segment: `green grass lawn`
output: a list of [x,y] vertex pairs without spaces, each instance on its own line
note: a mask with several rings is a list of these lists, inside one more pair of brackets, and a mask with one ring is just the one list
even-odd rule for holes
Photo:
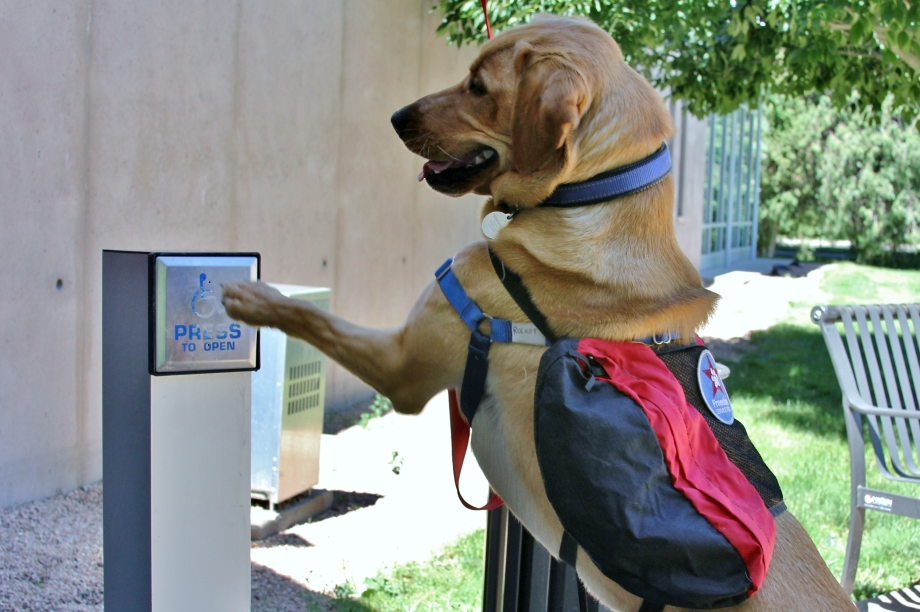
[[456,542],[446,547],[444,551],[427,563],[411,563],[397,566],[391,571],[382,573],[366,581],[363,592],[352,596],[340,597],[338,603],[338,612],[439,612],[443,611],[478,612],[482,606],[484,530],[479,530],[461,538]]
[[[803,524],[835,575],[841,571],[848,529],[849,503],[849,467],[839,388],[818,327],[809,322],[810,308],[816,304],[792,304],[788,321],[752,335],[753,349],[734,362],[729,362],[732,372],[727,384],[736,413],[780,483],[789,509]],[[481,609],[483,531],[462,538],[429,563],[399,566],[368,581],[365,592],[339,599],[341,612],[475,610]],[[868,511],[855,592],[857,600],[904,587],[920,579],[920,521]],[[892,303],[920,301],[920,271],[891,270],[845,263],[826,267],[820,287],[824,304],[863,303]],[[883,486],[910,495],[920,495],[920,488],[885,482]],[[866,456],[870,487],[883,484],[874,471],[874,457]]]
[[[732,374],[727,383],[738,419],[745,424],[752,439],[780,482],[787,505],[809,533],[834,574],[839,577],[843,561],[849,522],[849,463],[839,389],[818,326],[784,324],[753,334],[754,349],[732,365]],[[920,521],[868,511],[854,595],[860,599],[907,586],[920,577]],[[874,471],[874,455],[867,454],[870,486],[878,486],[910,495],[920,495],[920,489],[909,485],[884,482]]]
[[920,301],[920,271],[897,270],[860,265],[852,263],[839,263],[827,267],[820,287],[827,295],[829,302],[834,304],[855,303],[899,303]]

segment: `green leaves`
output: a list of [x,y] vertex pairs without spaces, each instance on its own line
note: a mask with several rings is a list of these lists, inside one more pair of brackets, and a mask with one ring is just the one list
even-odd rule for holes
[[867,18],[862,17],[855,20],[851,27],[849,39],[850,44],[856,46],[860,44],[865,38],[867,33],[871,32],[871,27],[872,27]]
[[777,236],[849,240],[860,261],[885,262],[903,246],[920,244],[920,131],[892,112],[890,99],[883,104],[880,114],[861,109],[851,97],[842,109],[835,109],[827,96],[820,96],[812,100],[783,98],[774,95],[764,107],[768,126],[764,136],[759,238],[761,244],[770,245]]
[[[537,12],[589,17],[616,38],[628,62],[646,75],[661,89],[669,89],[674,97],[686,101],[691,112],[700,117],[712,112],[728,113],[744,103],[755,104],[763,93],[776,93],[794,97],[829,92],[834,105],[841,109],[856,91],[856,106],[879,116],[883,102],[890,94],[892,109],[909,120],[920,112],[920,1],[893,0],[737,0],[733,3],[708,0],[648,0],[641,2],[622,0],[489,0],[490,19],[496,32],[529,21]],[[439,28],[455,44],[484,41],[484,21],[479,0],[443,0],[437,4],[443,18]]]

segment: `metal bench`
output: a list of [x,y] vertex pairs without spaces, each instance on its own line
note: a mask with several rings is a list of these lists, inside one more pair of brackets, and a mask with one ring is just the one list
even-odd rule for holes
[[894,305],[817,306],[811,312],[812,321],[820,326],[841,388],[851,467],[851,504],[850,527],[841,580],[842,585],[849,593],[853,588],[867,508],[913,518],[920,518],[920,499],[866,487],[865,445],[862,424],[867,425],[879,472],[887,479],[901,482],[920,483],[918,444],[920,440],[920,362],[918,358],[918,331],[920,327],[920,304]]

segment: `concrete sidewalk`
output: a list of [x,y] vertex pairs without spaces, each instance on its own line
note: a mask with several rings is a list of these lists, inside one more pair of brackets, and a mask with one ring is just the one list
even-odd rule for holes
[[754,330],[765,329],[781,321],[793,319],[807,324],[811,307],[822,302],[825,297],[819,286],[828,265],[811,271],[807,275],[800,278],[771,276],[751,271],[732,271],[717,276],[707,288],[721,296],[716,312],[709,322],[699,330],[699,336],[725,339],[743,337]]
[[[323,435],[319,487],[331,491],[371,493],[383,496],[374,504],[330,519],[295,526],[285,531],[280,545],[252,548],[251,561],[287,577],[313,591],[330,592],[338,585],[349,583],[360,591],[366,578],[397,563],[426,560],[446,545],[463,535],[485,526],[486,513],[467,510],[458,501],[452,478],[447,396],[444,392],[434,398],[420,415],[408,416],[391,413],[370,422],[366,429],[356,425],[335,435]],[[471,453],[464,467],[462,486],[466,498],[474,503],[485,502],[488,486]]]

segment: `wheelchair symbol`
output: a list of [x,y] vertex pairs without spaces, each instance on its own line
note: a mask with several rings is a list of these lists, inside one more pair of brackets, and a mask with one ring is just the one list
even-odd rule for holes
[[211,281],[207,281],[206,273],[201,273],[199,277],[199,287],[192,297],[190,304],[192,312],[200,318],[209,318],[224,311],[221,302],[212,290],[205,288],[205,283],[210,284]]

